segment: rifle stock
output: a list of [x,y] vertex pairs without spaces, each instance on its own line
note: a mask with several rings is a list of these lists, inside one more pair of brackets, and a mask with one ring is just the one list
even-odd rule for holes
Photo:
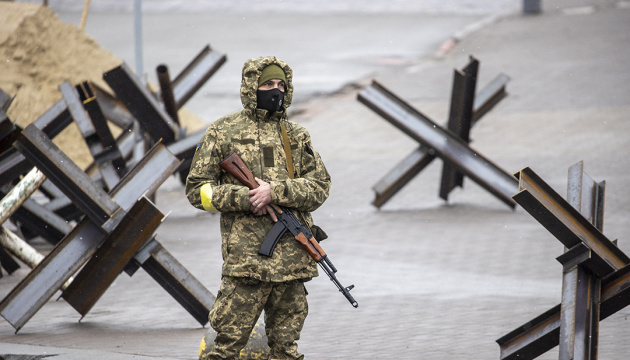
[[240,157],[236,152],[232,152],[232,153],[218,164],[222,168],[250,189],[254,189],[259,186],[256,182],[254,177],[251,171],[249,170]]
[[[281,206],[282,213],[277,215],[279,220],[273,227],[261,246],[259,254],[267,256],[271,256],[276,245],[280,238],[287,230],[291,232],[294,237],[320,266],[330,279],[351,304],[353,307],[357,308],[358,304],[350,294],[350,290],[354,288],[354,284],[344,288],[334,274],[338,271],[334,266],[309,229],[300,222],[290,209]],[[250,189],[254,189],[259,186],[256,182],[252,172],[247,167],[237,153],[233,152],[227,157],[219,163],[220,167],[233,176]]]

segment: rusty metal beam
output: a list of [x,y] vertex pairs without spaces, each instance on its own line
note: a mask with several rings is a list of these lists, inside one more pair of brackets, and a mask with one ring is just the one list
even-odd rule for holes
[[[551,349],[559,344],[561,309],[561,303],[543,314],[519,327],[496,341],[500,345],[501,351],[500,360],[526,360],[533,359]],[[630,304],[630,264],[622,269],[616,271],[602,280],[602,285],[600,307],[600,319],[602,320],[624,308]]]
[[602,266],[596,267],[593,271],[601,271],[598,276],[603,277],[614,271],[620,269],[630,262],[627,256],[593,225],[581,215],[579,211],[574,208],[528,167],[514,174],[519,179],[518,188],[518,193],[514,195],[514,199],[552,234],[569,249],[583,242],[598,257],[603,260]]
[[127,171],[127,167],[121,152],[116,141],[113,136],[101,107],[98,102],[94,90],[89,82],[83,82],[75,87],[78,91],[84,108],[87,112],[91,121],[97,137],[102,147],[102,151],[98,154],[94,154],[94,159],[96,163],[100,165],[111,163],[113,169],[117,175],[118,179],[123,176]]
[[147,133],[151,135],[152,139],[156,141],[162,140],[166,145],[176,140],[178,133],[178,127],[170,117],[161,107],[157,101],[153,96],[146,88],[138,77],[129,68],[126,64],[123,64],[103,74],[103,78],[129,110]]
[[97,187],[87,175],[40,130],[31,124],[25,128],[15,145],[18,150],[34,164],[60,189],[91,219],[99,225],[108,220],[118,207],[101,188]]
[[500,101],[508,95],[505,88],[510,78],[504,74],[499,74],[475,96],[474,109],[472,116],[471,126],[481,119],[484,115],[494,108]]
[[[592,251],[582,243],[567,251],[558,259],[563,265],[563,283],[559,351],[561,359],[573,359],[596,360],[599,336],[601,278],[593,274],[592,267],[589,263],[592,257]],[[605,183],[597,183],[583,170],[583,160],[568,169],[567,202],[601,232],[603,227],[603,208]]]
[[[460,139],[466,143],[470,143],[470,132],[472,125],[472,118],[478,70],[479,66],[479,61],[471,56],[469,64],[461,71],[457,70],[454,71],[449,117],[447,124],[447,129],[454,133]],[[456,167],[447,162],[443,162],[443,166],[439,196],[447,202],[449,193],[456,187],[462,187],[464,176]]]
[[630,259],[601,233],[603,226],[603,210],[605,182],[596,183],[583,169],[583,162],[579,162],[569,169],[566,202],[528,167],[515,175],[519,178],[519,193],[513,197],[569,249],[556,259],[563,265],[563,280],[562,303],[541,316],[520,327],[497,341],[501,348],[501,359],[532,359],[559,344],[559,359],[597,359],[599,332],[599,321],[630,304]]
[[601,279],[593,275],[588,264],[593,256],[592,251],[582,244],[578,244],[574,249],[571,249],[557,259],[563,264],[563,274],[559,345],[560,359],[596,359],[599,329],[599,307],[601,288]]
[[[33,125],[44,132],[49,138],[53,138],[69,125],[72,121],[72,118],[63,99],[61,99],[51,107],[43,114],[39,118],[33,122]],[[13,148],[3,153],[0,162],[0,184],[5,184],[15,179],[21,175],[29,171],[33,166],[23,155]]]
[[81,133],[92,156],[98,165],[107,189],[112,189],[119,180],[119,176],[110,161],[98,161],[105,152],[104,146],[100,140],[92,120],[88,115],[85,109],[77,91],[69,82],[65,82],[58,87],[61,93],[68,106],[70,112]]
[[517,190],[517,183],[512,176],[484,157],[450,132],[444,129],[405,102],[398,98],[374,80],[371,85],[360,92],[359,97],[360,101],[404,132],[436,153],[435,155],[457,167],[463,173],[509,206],[513,208],[517,205],[511,197]]
[[[429,153],[425,147],[421,145],[399,163],[376,184],[373,188],[375,192],[375,198],[372,204],[378,208],[381,207],[403,187],[429,164],[436,156]],[[495,78],[474,97],[474,102],[473,111],[471,115],[470,128],[506,96],[507,96],[506,85],[510,78],[505,75],[501,74]],[[464,70],[463,73],[470,72],[475,68],[467,66]],[[452,92],[459,87],[454,84]],[[456,76],[461,73],[456,70]],[[471,77],[477,75],[471,73]],[[459,183],[461,187],[461,181]]]
[[181,108],[227,60],[226,55],[217,52],[211,49],[208,44],[201,51],[175,78],[172,82],[173,93],[177,109]]
[[120,223],[108,238],[99,248],[74,279],[70,285],[63,292],[62,297],[84,317],[105,292],[143,244],[151,237],[161,222],[164,216],[147,197],[143,197],[131,207]]
[[594,181],[583,169],[585,167],[582,160],[569,168],[568,174],[567,195],[567,202],[572,206],[579,211],[582,216],[592,224],[601,232],[603,232],[604,202],[605,192],[605,181],[599,182]]
[[97,84],[89,83],[98,104],[102,111],[105,118],[120,128],[124,132],[132,128],[135,119],[133,116],[121,101],[112,95],[107,91],[98,86]]
[[190,169],[195,151],[205,132],[204,128],[190,134],[183,138],[167,146],[169,151],[182,161],[180,166],[176,172],[179,172],[180,180],[184,183]]
[[0,303],[0,314],[18,331],[87,260],[92,256],[108,235],[112,233],[121,221],[126,213],[136,202],[141,196],[150,196],[168,176],[173,173],[180,163],[162,144],[158,143],[146,154],[145,158],[132,169],[126,175],[110,193],[112,200],[120,206],[119,210],[115,212],[110,219],[100,226],[85,217],[43,260],[40,264],[33,269]]
[[[0,313],[18,332],[23,326],[81,266],[96,250],[105,238],[106,234],[102,228],[86,218],[81,222],[34,268],[11,291],[0,303]],[[116,214],[123,215],[122,211]]]
[[388,173],[376,184],[372,188],[376,195],[372,204],[378,208],[382,207],[387,201],[435,159],[435,155],[430,154],[426,148],[421,145],[395,166],[393,170]]
[[170,76],[168,68],[165,64],[160,64],[156,69],[157,76],[160,86],[160,96],[164,105],[165,110],[169,115],[174,122],[179,125],[180,123],[177,111],[178,110],[176,102],[173,94],[173,90]]
[[518,360],[533,359],[559,344],[561,304],[554,307],[495,341],[500,345],[500,360]]
[[136,266],[140,266],[156,281],[185,309],[203,326],[208,322],[208,313],[215,299],[214,295],[197,279],[162,246],[159,242],[154,239],[148,242],[135,256],[134,261]]

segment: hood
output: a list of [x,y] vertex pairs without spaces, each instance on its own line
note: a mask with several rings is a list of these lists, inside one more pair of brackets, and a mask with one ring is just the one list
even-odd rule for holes
[[286,110],[291,104],[293,92],[292,79],[292,70],[286,63],[278,59],[274,56],[268,56],[247,60],[243,66],[241,87],[240,94],[242,103],[245,109],[254,113],[257,105],[257,98],[258,80],[261,75],[263,69],[270,64],[276,64],[282,68],[285,74],[287,80],[285,86],[284,100],[282,107],[286,113]]

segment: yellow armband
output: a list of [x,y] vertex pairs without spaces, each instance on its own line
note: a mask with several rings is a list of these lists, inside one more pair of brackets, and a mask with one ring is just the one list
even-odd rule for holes
[[201,186],[200,191],[201,202],[204,209],[205,210],[209,212],[219,212],[212,204],[211,199],[212,201],[212,196],[213,190],[211,185],[207,183]]

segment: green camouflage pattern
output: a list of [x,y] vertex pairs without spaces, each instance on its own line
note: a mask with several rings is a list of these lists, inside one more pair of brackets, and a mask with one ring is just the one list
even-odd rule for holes
[[[295,214],[309,227],[314,226],[310,213],[322,205],[329,195],[330,187],[330,176],[319,155],[312,146],[310,135],[304,127],[287,120],[286,111],[291,102],[293,92],[292,71],[287,64],[274,57],[263,57],[250,60],[244,64],[241,88],[241,97],[244,109],[218,119],[208,127],[194,156],[186,184],[186,195],[193,206],[203,210],[200,193],[201,186],[209,183],[212,187],[212,205],[221,213],[220,224],[222,239],[222,255],[224,261],[222,271],[223,276],[247,277],[263,281],[280,282],[302,279],[309,279],[318,275],[316,264],[296,240],[287,232],[277,246],[271,258],[257,254],[261,244],[273,224],[269,216],[257,216],[249,211],[249,189],[219,167],[218,163],[233,152],[237,152],[255,176],[271,184],[272,202],[293,209]],[[263,68],[272,63],[278,64],[285,72],[287,80],[282,111],[272,114],[256,107],[256,93],[258,80]],[[286,158],[281,137],[281,123],[285,124],[289,136],[294,168],[294,180],[289,177]]]
[[307,293],[303,282],[297,280],[281,283],[273,283],[244,278],[223,277],[220,290],[211,310],[209,316],[210,323],[216,334],[213,347],[209,352],[200,354],[200,359],[204,360],[217,359],[234,359],[249,340],[250,334],[263,310],[265,311],[264,321],[269,347],[269,359],[304,359],[303,355],[297,352],[297,341],[308,313],[308,306],[306,298]]

